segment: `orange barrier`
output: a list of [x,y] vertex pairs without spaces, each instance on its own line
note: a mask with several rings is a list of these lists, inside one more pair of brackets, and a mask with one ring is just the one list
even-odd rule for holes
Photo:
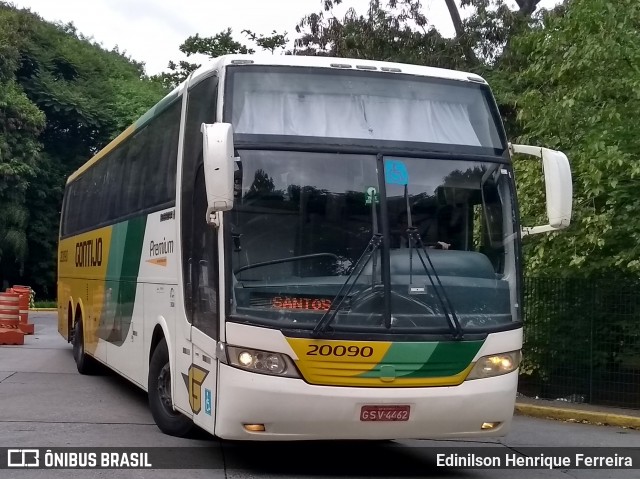
[[19,327],[25,334],[29,335],[34,334],[34,324],[29,324],[28,320],[30,299],[31,297],[31,288],[27,286],[19,285],[15,285],[9,290],[15,293],[19,294],[20,298],[19,303],[20,308],[19,315],[20,323]]
[[0,293],[0,345],[4,344],[15,345],[20,345],[24,344],[24,333],[20,328],[20,322],[19,317],[20,306],[19,302],[20,298],[20,294],[10,292]]
[[19,300],[20,296],[17,294],[12,292],[8,292],[4,293],[0,293],[0,321],[8,321],[10,322],[19,320]]

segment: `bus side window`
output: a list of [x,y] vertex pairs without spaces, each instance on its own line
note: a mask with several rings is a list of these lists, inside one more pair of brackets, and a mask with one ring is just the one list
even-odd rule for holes
[[[181,211],[181,225],[185,310],[187,320],[213,338],[218,339],[217,324],[217,300],[211,299],[217,297],[217,244],[214,236],[217,230],[208,226],[205,217],[206,199],[202,163],[202,135],[200,129],[202,123],[214,123],[216,118],[216,101],[218,80],[215,75],[202,80],[194,86],[190,87],[187,95],[182,172]],[[215,291],[213,297],[208,293]]]
[[214,339],[218,339],[218,254],[217,229],[212,227],[205,221],[207,206],[203,167],[200,164],[196,177],[194,189],[193,215],[191,233],[193,244],[189,260],[191,267],[192,324],[199,329]]

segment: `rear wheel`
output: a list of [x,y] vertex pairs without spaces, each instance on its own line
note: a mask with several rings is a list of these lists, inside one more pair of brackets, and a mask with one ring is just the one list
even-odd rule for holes
[[160,430],[166,434],[181,437],[187,436],[194,428],[194,424],[191,419],[178,412],[173,409],[172,393],[171,386],[171,372],[169,362],[168,348],[164,337],[157,346],[153,353],[149,366],[148,387],[149,406],[153,417]]
[[78,372],[82,374],[96,374],[98,367],[96,360],[88,355],[85,350],[82,319],[80,317],[74,325],[72,342],[73,346],[73,354],[76,364]]

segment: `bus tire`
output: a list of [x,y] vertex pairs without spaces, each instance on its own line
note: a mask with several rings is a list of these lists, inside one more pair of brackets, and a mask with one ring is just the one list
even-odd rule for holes
[[91,375],[96,373],[98,366],[96,360],[87,354],[84,345],[83,325],[81,317],[74,324],[72,346],[73,344],[73,355],[79,374]]
[[194,424],[191,419],[178,412],[173,409],[171,390],[171,374],[169,360],[168,348],[164,337],[158,344],[152,355],[149,367],[148,384],[148,392],[149,406],[153,417],[156,424],[163,433],[173,436],[184,437],[188,435],[194,428]]

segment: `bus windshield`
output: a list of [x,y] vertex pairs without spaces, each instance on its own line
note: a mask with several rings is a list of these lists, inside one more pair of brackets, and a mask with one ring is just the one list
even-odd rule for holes
[[501,149],[505,146],[500,134],[499,120],[487,85],[477,83],[392,73],[294,67],[254,66],[228,68],[228,81],[230,97],[229,114],[235,133],[360,140],[415,142]]
[[[240,150],[241,167],[238,175],[235,207],[228,215],[234,309],[232,319],[284,328],[313,328],[328,309],[375,234],[386,234],[391,244],[390,256],[392,299],[391,303],[392,323],[388,332],[422,331],[426,333],[448,330],[447,316],[430,276],[437,275],[464,330],[502,327],[519,319],[510,305],[516,294],[516,254],[513,246],[515,218],[510,167],[499,163],[421,158],[384,158],[385,165],[402,170],[403,183],[387,176],[385,183],[388,227],[383,231],[380,191],[375,155],[252,150]],[[372,256],[354,282],[332,324],[335,329],[372,331],[384,328],[381,286],[381,255],[379,249]],[[436,273],[425,269],[407,232],[409,218]]]

